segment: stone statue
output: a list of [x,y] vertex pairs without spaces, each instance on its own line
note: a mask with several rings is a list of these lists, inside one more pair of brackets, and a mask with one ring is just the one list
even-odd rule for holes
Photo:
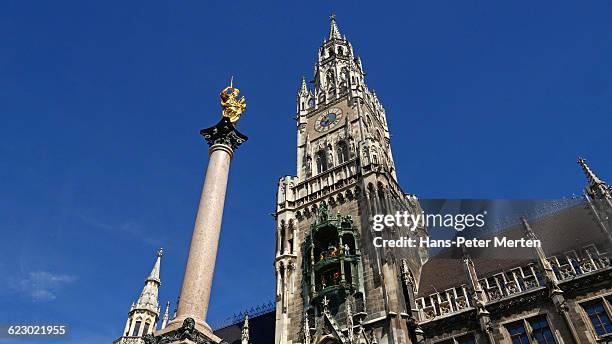
[[233,86],[233,82],[230,82],[230,86],[223,89],[220,94],[222,111],[223,111],[223,117],[228,118],[232,124],[236,125],[235,124],[239,119],[241,115],[246,109],[246,101],[243,95],[239,100],[238,98],[240,90],[234,87]]

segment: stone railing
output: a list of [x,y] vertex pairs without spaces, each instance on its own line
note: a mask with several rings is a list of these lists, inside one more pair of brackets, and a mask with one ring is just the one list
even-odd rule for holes
[[[488,298],[487,303],[492,303],[534,290],[545,286],[544,277],[534,261],[526,265],[505,270],[479,280],[480,284]],[[610,257],[604,252],[600,252],[593,244],[577,250],[569,251],[563,254],[547,258],[552,267],[557,279],[560,283],[602,270],[610,267]],[[416,299],[416,303],[421,318],[425,322],[460,312],[473,308],[467,285],[462,285]]]
[[426,321],[431,320],[437,317],[445,316],[453,313],[465,310],[471,307],[468,296],[468,290],[466,285],[461,285],[461,286],[453,288],[424,297],[420,298],[416,300],[417,306],[422,319]]

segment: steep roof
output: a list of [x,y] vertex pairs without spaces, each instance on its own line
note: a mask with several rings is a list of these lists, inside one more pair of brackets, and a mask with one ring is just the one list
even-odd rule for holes
[[[582,203],[547,216],[528,221],[536,235],[541,241],[543,250],[548,257],[553,256],[575,249],[581,248],[591,244],[603,243],[606,239],[584,203]],[[459,248],[451,248],[443,251],[431,258],[423,267],[421,275],[417,297],[422,297],[440,291],[468,283],[463,267],[463,251]],[[496,273],[535,261],[536,257],[535,251],[531,248],[488,247],[489,248],[471,248],[465,249],[472,259],[479,278],[488,277]],[[494,235],[500,237],[505,236],[509,239],[527,238],[523,224],[516,224],[499,232]]]
[[[274,343],[275,318],[275,311],[270,311],[249,319],[249,341],[253,343]],[[242,322],[235,324],[214,331],[214,334],[231,344],[241,344],[242,326]]]

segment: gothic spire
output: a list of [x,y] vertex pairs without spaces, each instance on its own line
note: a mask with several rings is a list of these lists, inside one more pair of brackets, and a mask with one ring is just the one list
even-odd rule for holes
[[[158,297],[160,283],[160,268],[161,258],[163,251],[161,248],[157,253],[157,259],[149,275],[145,280],[144,286],[136,303],[132,303],[127,319],[125,328],[122,336],[113,343],[126,344],[133,343],[133,337],[143,337],[152,334],[155,330],[159,318],[160,312]],[[168,308],[166,308],[166,312],[164,318],[164,324],[167,322]]]
[[241,344],[249,344],[249,320],[248,313],[246,313],[244,318],[244,322],[241,335]]
[[161,329],[164,329],[166,326],[168,322],[169,318],[169,313],[170,303],[168,300],[167,302],[161,326]]
[[578,160],[579,165],[581,166],[588,180],[590,185],[597,184],[605,184],[590,168],[586,162],[587,161],[583,158],[579,157]]
[[339,29],[336,22],[336,16],[334,12],[330,17],[330,27],[329,40],[334,39],[341,39],[342,37]]
[[147,279],[147,281],[155,281],[159,283],[160,283],[160,268],[161,258],[163,255],[163,248],[160,248],[157,253],[157,259],[152,270]]
[[308,94],[308,89],[305,76],[302,76],[301,86],[299,91],[300,95]]
[[163,255],[163,250],[161,247],[157,254],[157,259],[149,275],[145,281],[145,284],[141,293],[137,301],[134,309],[142,309],[149,310],[157,314],[159,313],[158,293],[160,284],[160,268],[161,258]]
[[587,178],[588,182],[586,189],[588,194],[593,198],[612,199],[612,186],[608,185],[605,181],[601,180],[590,168],[586,162],[584,158],[579,157],[578,162],[585,174]]

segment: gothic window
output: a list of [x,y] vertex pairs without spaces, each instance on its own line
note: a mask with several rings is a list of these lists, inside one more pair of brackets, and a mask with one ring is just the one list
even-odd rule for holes
[[376,137],[379,143],[380,141],[381,143],[383,142],[382,139],[382,134],[380,130],[378,128],[376,131]]
[[529,319],[529,323],[532,331],[532,336],[536,339],[538,344],[552,344],[556,343],[554,336],[547,321],[546,316],[542,315]]
[[316,160],[317,172],[318,174],[323,172],[327,170],[328,169],[327,156],[325,151],[323,150],[319,150],[316,155]]
[[143,335],[149,334],[148,333],[150,325],[150,323],[148,322],[146,322],[143,329]]
[[281,291],[280,291],[282,311],[284,313],[286,313],[286,309],[285,302],[286,302],[285,295],[285,285],[286,281],[285,277],[285,269],[284,265],[281,264],[280,269],[280,281]]
[[306,172],[306,176],[309,177],[311,176],[312,170],[312,160],[310,156],[308,156],[307,155],[305,164]]
[[141,321],[139,320],[137,321],[136,321],[132,335],[133,336],[138,336],[141,324]]
[[333,150],[331,145],[329,144],[328,143],[327,150],[328,157],[327,159],[327,163],[329,168],[333,167],[334,163],[333,154]]
[[604,302],[604,299],[600,299],[593,302],[583,305],[583,307],[589,318],[597,336],[601,336],[612,333],[612,325],[609,314],[606,309]]
[[530,344],[529,341],[527,332],[523,321],[520,321],[506,326],[510,336],[512,344]]
[[338,143],[337,151],[338,159],[338,163],[340,164],[345,162],[349,160],[349,155],[347,145],[345,141],[342,141]]
[[527,319],[525,319],[508,324],[506,328],[509,334],[513,344],[530,344],[529,338],[534,338],[538,344],[556,344],[556,341],[547,319],[546,315],[540,315]]
[[334,47],[330,48],[329,48],[328,52],[330,57],[334,55],[335,55],[333,48]]
[[285,228],[283,225],[280,230],[280,244],[279,242],[280,247],[279,250],[281,254],[283,254],[285,250],[285,243],[286,237]]
[[457,344],[476,344],[475,339],[473,335],[464,335],[466,336],[462,336],[456,339],[457,340]]
[[309,108],[312,108],[310,109],[314,108],[315,105],[315,101],[312,97],[310,100],[309,98],[308,104]]
[[347,68],[345,67],[343,67],[340,74],[341,83],[340,84],[340,93],[346,93],[348,90],[348,85],[349,73]]
[[344,55],[344,49],[342,47],[338,47],[338,51],[339,55]]
[[334,69],[329,69],[326,74],[326,80],[328,88],[333,87],[334,87],[335,83],[335,74],[333,70]]

